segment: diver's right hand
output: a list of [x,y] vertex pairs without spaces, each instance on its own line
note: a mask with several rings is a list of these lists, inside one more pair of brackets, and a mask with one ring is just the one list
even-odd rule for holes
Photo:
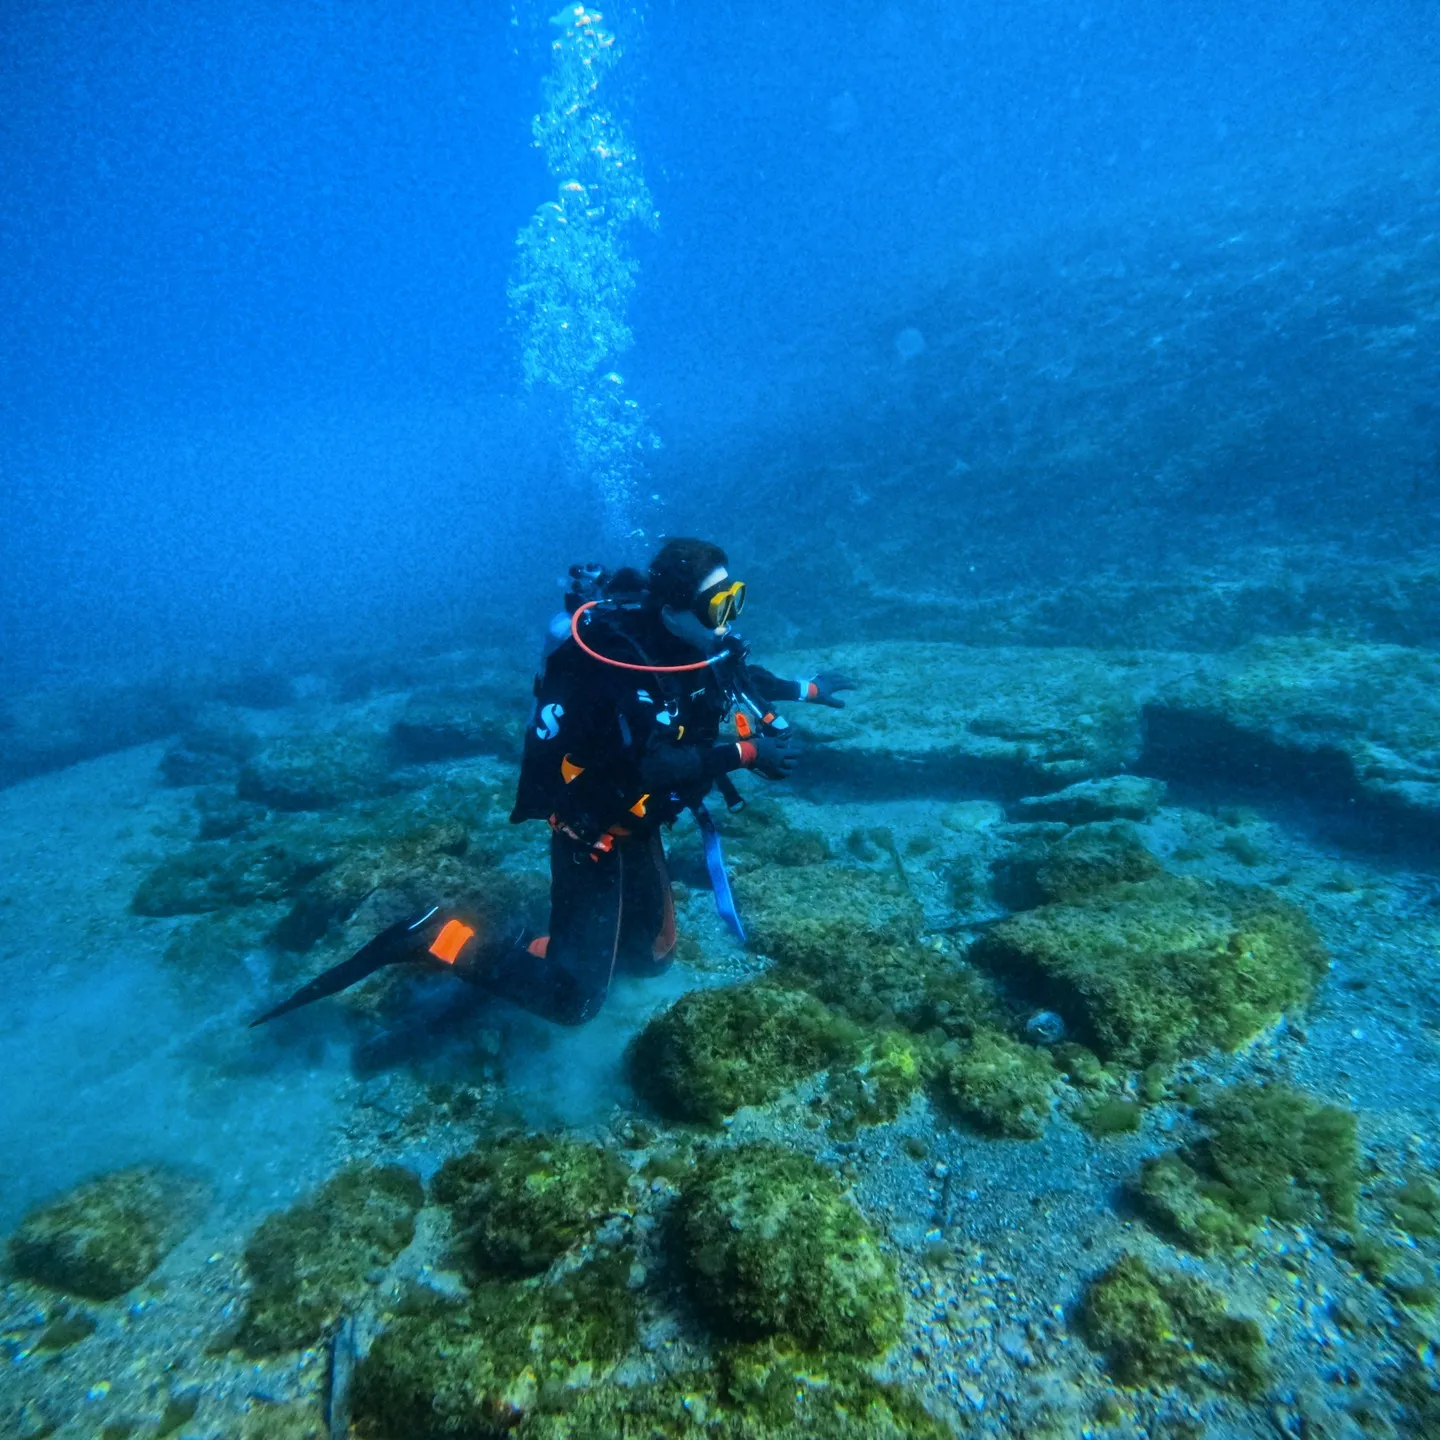
[[769,780],[782,780],[790,777],[799,758],[802,748],[791,734],[774,735],[761,733],[753,737],[748,743],[754,747],[755,755],[749,767]]

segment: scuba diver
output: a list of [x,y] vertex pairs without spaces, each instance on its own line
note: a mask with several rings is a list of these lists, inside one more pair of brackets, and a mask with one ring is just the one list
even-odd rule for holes
[[[668,967],[676,940],[674,908],[661,831],[691,809],[700,826],[718,909],[743,940],[705,798],[717,787],[732,810],[744,805],[729,776],[743,768],[775,782],[790,776],[801,748],[770,701],[801,701],[843,709],[839,693],[855,683],[838,672],[787,680],[748,662],[748,650],[732,623],[744,607],[746,584],[731,578],[723,549],[699,539],[671,539],[656,554],[645,577],[632,568],[610,575],[597,566],[573,566],[565,611],[553,620],[539,672],[511,822],[545,820],[551,828],[549,933],[485,935],[463,909],[435,908],[391,926],[354,955],[251,1023],[255,1025],[348,987],[388,964],[419,963],[450,972],[549,1020],[570,1025],[586,1022],[602,1008],[616,971],[654,976]],[[735,738],[720,732],[733,717]]]

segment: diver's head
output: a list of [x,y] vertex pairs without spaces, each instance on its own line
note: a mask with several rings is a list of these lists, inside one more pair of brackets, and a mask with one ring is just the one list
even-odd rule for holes
[[719,546],[697,539],[679,538],[668,541],[650,562],[648,590],[670,629],[687,640],[701,628],[713,638],[723,637],[732,621],[744,607],[745,583],[730,579],[726,554]]

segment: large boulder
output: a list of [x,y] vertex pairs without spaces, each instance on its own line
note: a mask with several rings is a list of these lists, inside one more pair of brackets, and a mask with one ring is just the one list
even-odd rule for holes
[[716,1125],[741,1105],[759,1105],[775,1099],[786,1087],[858,1053],[858,1031],[855,1025],[808,993],[761,982],[690,992],[653,1019],[634,1038],[627,1053],[628,1071],[636,1090],[667,1118]]
[[[377,1440],[502,1440],[541,1408],[568,1407],[601,1381],[635,1343],[637,1327],[634,1301],[628,1287],[634,1267],[633,1254],[615,1250],[549,1281],[482,1283],[460,1304],[413,1298],[376,1341],[354,1376],[353,1411],[359,1433]],[[567,1426],[559,1432],[568,1436],[652,1433],[625,1429],[572,1429]]]
[[1116,884],[1077,899],[1013,915],[987,931],[971,949],[971,960],[1031,992],[1038,1001],[1059,1012],[1078,1035],[1108,1060],[1135,1066],[1172,1061],[1216,1046],[1234,1050],[1291,1010],[1303,1006],[1328,965],[1325,948],[1305,914],[1265,889],[1165,875],[1137,882]]
[[898,1337],[903,1310],[894,1260],[881,1249],[879,1238],[830,1173],[810,1158],[771,1144],[754,1144],[707,1154],[683,1188],[676,1224],[680,1253],[695,1298],[721,1332],[742,1340],[787,1336],[806,1348],[865,1354],[882,1351]]
[[452,1210],[460,1259],[472,1272],[516,1276],[538,1273],[589,1236],[624,1204],[630,1172],[613,1154],[602,1147],[551,1135],[510,1135],[449,1159],[434,1178],[435,1199]]

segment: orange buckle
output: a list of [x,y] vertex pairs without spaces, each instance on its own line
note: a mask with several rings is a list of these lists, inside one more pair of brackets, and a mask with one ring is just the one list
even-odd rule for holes
[[749,740],[755,731],[748,715],[743,712],[737,712],[734,718],[737,734],[743,740]]
[[456,919],[452,919],[446,922],[429,947],[429,953],[444,963],[453,965],[464,948],[475,935],[475,930]]

